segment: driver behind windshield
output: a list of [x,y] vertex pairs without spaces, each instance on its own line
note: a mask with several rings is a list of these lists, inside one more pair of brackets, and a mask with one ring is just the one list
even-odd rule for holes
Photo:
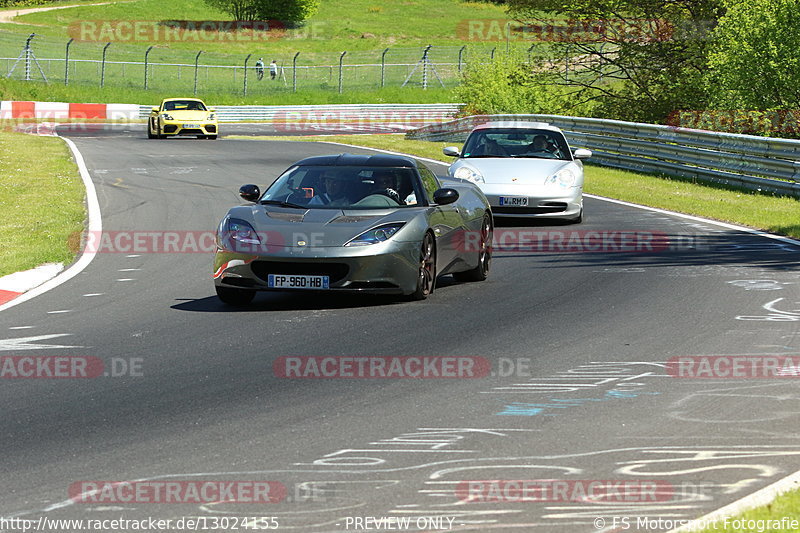
[[346,193],[347,185],[346,180],[331,171],[326,171],[323,175],[321,179],[322,186],[325,192],[315,196],[309,201],[308,205],[328,205],[340,207],[350,205],[350,201],[347,197]]
[[388,197],[400,204],[402,203],[398,191],[397,179],[394,173],[390,170],[381,169],[374,171],[372,176],[373,184],[366,196],[377,194],[383,195]]

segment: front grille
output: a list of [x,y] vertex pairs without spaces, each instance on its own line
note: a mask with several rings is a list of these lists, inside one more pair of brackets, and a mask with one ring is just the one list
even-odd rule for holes
[[178,129],[176,125],[164,125],[163,130],[164,133],[175,133]]
[[209,124],[210,125],[206,125],[205,128],[208,133],[215,133],[217,132],[217,128],[215,125]]
[[509,207],[503,206],[493,207],[493,212],[496,214],[541,214],[556,213],[566,211],[567,207],[568,207],[566,203],[552,202],[551,203],[545,204],[535,207]]
[[266,282],[269,274],[298,275],[309,275],[328,276],[330,283],[335,283],[345,278],[349,272],[349,268],[347,264],[340,263],[320,262],[293,262],[271,261],[255,261],[251,264],[251,268],[254,274]]
[[188,129],[183,129],[181,130],[181,134],[190,135],[204,135],[204,133],[201,129],[195,128],[190,128]]

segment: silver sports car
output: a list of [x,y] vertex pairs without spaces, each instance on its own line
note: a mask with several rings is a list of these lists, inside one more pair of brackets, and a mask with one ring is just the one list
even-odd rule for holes
[[474,128],[461,151],[456,147],[447,147],[443,149],[445,155],[459,158],[448,169],[449,176],[470,181],[478,185],[488,198],[495,216],[560,218],[580,223],[583,215],[582,193],[584,177],[582,160],[591,157],[591,151],[584,149],[571,150],[561,130],[548,124],[533,122],[508,122],[487,122]]
[[257,185],[245,185],[240,190],[240,197],[253,204],[231,208],[219,225],[213,277],[217,294],[223,302],[233,305],[247,305],[259,290],[368,292],[406,295],[412,299],[425,299],[434,289],[437,276],[452,274],[459,281],[480,281],[486,279],[490,268],[493,227],[492,213],[486,198],[475,185],[455,180],[444,188],[434,173],[418,160],[404,156],[339,154],[306,158],[292,165],[262,195]]

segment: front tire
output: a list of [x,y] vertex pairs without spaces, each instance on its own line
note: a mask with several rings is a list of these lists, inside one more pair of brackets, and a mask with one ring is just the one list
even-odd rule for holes
[[215,287],[218,298],[224,303],[236,307],[241,307],[246,306],[251,303],[255,295],[255,291],[251,290],[232,288],[215,286]]
[[417,301],[426,299],[434,290],[436,275],[436,258],[435,241],[432,233],[426,233],[421,245],[416,289],[409,297],[410,300]]
[[157,134],[153,133],[152,122],[152,120],[151,119],[148,123],[148,139],[155,139]]
[[481,228],[480,239],[478,253],[478,265],[473,269],[467,271],[454,273],[453,276],[456,281],[463,282],[477,282],[486,280],[490,270],[492,254],[493,229],[491,216],[487,213],[484,216]]

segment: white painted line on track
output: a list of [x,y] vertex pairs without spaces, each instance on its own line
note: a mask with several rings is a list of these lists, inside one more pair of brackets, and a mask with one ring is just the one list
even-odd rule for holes
[[72,310],[55,310],[51,311],[48,311],[47,314],[62,314],[72,312]]
[[17,330],[30,329],[34,328],[34,326],[13,326],[15,327],[10,327],[7,329],[13,330]]
[[114,281],[121,282],[135,281],[136,280],[132,278],[119,278],[121,279],[117,279]]
[[688,524],[672,530],[667,533],[683,533],[705,529],[713,522],[732,517],[750,509],[771,503],[777,496],[794,489],[800,488],[800,471],[793,474],[719,509],[694,520]]
[[126,268],[124,269],[118,269],[118,272],[124,272],[139,271],[142,269],[138,268]]
[[[72,152],[86,191],[88,219],[88,232],[98,234],[102,233],[102,223],[100,207],[95,188],[83,157],[74,142],[67,138],[63,138]],[[8,309],[53,289],[68,281],[81,272],[90,264],[97,252],[85,249],[79,259],[65,271],[39,286],[0,306],[0,312]]]
[[[714,225],[725,228],[748,233],[761,237],[777,240],[789,244],[800,246],[800,240],[793,239],[783,236],[774,234],[751,228],[686,214],[671,211],[618,200],[590,194],[585,194],[582,196],[594,199],[649,211],[678,217],[690,220]],[[374,148],[335,142],[323,141],[318,141],[323,143],[369,150],[388,154],[404,156],[427,162],[444,166],[448,166],[450,164],[435,160],[403,153],[390,151]]]
[[793,239],[788,237],[773,234],[759,230],[747,227],[700,217],[642,205],[604,197],[588,194],[584,194],[585,197],[591,198],[617,204],[649,211],[678,217],[693,221],[711,224],[724,228],[752,234],[757,236],[777,240],[789,244],[800,246],[800,240]]
[[82,296],[87,297],[94,297],[104,295],[104,293],[89,293]]

